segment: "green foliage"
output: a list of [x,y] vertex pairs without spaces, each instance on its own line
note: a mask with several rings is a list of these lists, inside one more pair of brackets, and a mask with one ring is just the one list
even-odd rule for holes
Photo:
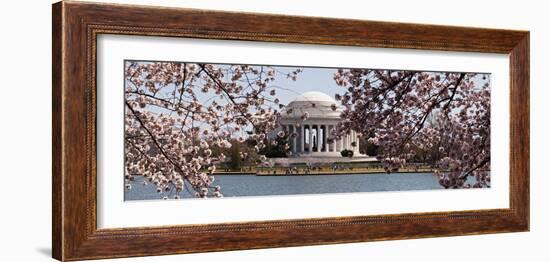
[[284,135],[283,137],[276,136],[275,141],[275,145],[270,142],[267,143],[266,147],[261,150],[260,149],[260,154],[264,155],[269,158],[280,157],[288,157],[290,152],[290,148],[288,143],[288,135]]
[[341,151],[341,155],[344,157],[351,157],[349,158],[353,157],[354,152],[351,150],[345,149]]
[[367,155],[372,156],[377,156],[378,154],[379,148],[380,147],[376,145],[367,141],[366,140],[365,146],[365,150]]
[[242,168],[246,166],[256,162],[259,157],[252,145],[250,140],[240,142],[236,139],[230,139],[231,147],[229,148],[221,148],[215,145],[211,147],[212,152],[218,155],[223,153],[227,158],[225,162],[221,164],[221,167],[236,171],[242,170]]
[[244,162],[240,155],[242,144],[235,140],[231,140],[232,146],[229,150],[229,157],[230,161],[228,164],[229,168],[233,170],[238,170],[242,168]]
[[378,146],[368,141],[369,138],[374,137],[374,131],[372,131],[367,135],[369,136],[364,136],[359,139],[359,152],[363,154],[366,154],[370,156],[377,156],[379,151],[382,149]]

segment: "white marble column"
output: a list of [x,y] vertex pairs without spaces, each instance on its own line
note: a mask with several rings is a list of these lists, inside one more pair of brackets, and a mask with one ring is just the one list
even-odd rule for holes
[[302,140],[300,132],[302,129],[302,127],[299,127],[295,125],[294,128],[294,132],[296,132],[296,153],[298,153],[300,152],[300,148],[302,145]]
[[334,138],[332,142],[331,145],[332,143],[332,148],[331,152],[335,152],[337,151],[336,146],[337,146],[337,142]]
[[309,143],[308,152],[311,154],[313,151],[313,125],[309,125]]
[[[334,143],[334,139],[331,143],[328,143],[328,138],[327,140],[327,144],[328,152],[332,152],[332,148],[331,148]],[[331,130],[331,125],[327,125],[327,136],[330,131],[328,130]]]
[[355,131],[353,131],[353,142],[355,142],[355,148],[354,146],[353,150],[355,153],[359,153],[359,138],[357,136],[357,132]]
[[319,129],[317,125],[314,130],[315,130],[315,147],[316,145],[315,151],[318,152],[319,144]]
[[344,136],[342,136],[339,140],[340,147],[338,151],[342,151],[344,148]]
[[328,131],[328,125],[323,125],[323,144],[325,148],[324,152],[329,152],[329,146],[327,137]]
[[304,151],[304,126],[302,125],[301,124],[298,128],[298,147],[298,152],[303,153]]
[[[289,125],[289,132],[291,134],[292,138],[292,151],[290,151],[294,154],[298,152],[297,151],[296,140],[297,142],[296,134],[294,133],[298,133],[296,131],[296,127],[293,125]],[[292,129],[292,133],[290,130],[290,129]]]
[[317,152],[321,152],[321,148],[323,147],[323,141],[321,139],[321,135],[320,137],[321,131],[321,125],[317,125]]
[[347,135],[344,135],[343,138],[343,146],[342,150],[345,149],[347,149]]
[[356,138],[355,136],[357,147],[356,145],[356,150],[357,154],[360,154],[360,137],[357,133],[356,131]]
[[302,138],[303,136],[302,141],[302,152],[304,152],[305,154],[306,150],[306,131],[307,133],[306,125],[303,125],[304,132],[303,130],[302,134],[303,134]]

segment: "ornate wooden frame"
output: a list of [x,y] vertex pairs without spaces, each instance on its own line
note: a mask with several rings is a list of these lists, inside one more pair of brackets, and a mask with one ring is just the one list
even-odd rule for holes
[[[52,96],[53,110],[52,164],[53,180],[53,257],[60,260],[75,260],[245,249],[400,239],[524,231],[529,231],[529,32],[489,29],[366,21],[224,12],[187,9],[72,2],[60,2],[53,5],[53,92]],[[98,229],[96,224],[96,42],[98,34],[114,34],[183,37],[279,42],[453,51],[464,51],[508,54],[510,58],[510,207],[506,209],[365,216],[288,220],[261,222],[113,229]]]

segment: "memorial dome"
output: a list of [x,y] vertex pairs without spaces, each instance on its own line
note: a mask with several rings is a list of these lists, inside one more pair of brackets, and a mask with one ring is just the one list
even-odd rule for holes
[[336,103],[336,102],[333,98],[326,94],[318,91],[309,91],[311,92],[306,92],[298,96],[293,102],[304,102],[302,101],[311,102],[319,102]]
[[[311,92],[306,92],[298,96],[286,106],[283,110],[282,114],[283,118],[301,118],[303,114],[307,112],[310,118],[340,118],[341,107],[337,105],[338,103],[335,99],[328,95],[324,93],[317,91],[309,91]],[[332,110],[335,105],[336,110]]]

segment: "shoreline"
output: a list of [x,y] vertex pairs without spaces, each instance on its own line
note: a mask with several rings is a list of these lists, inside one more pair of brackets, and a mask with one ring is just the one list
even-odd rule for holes
[[[335,175],[333,176],[342,175],[369,175],[384,174],[388,175],[395,174],[421,173],[435,173],[436,170],[432,169],[404,170],[388,173],[380,168],[375,170],[341,170],[334,172],[323,171],[317,172],[312,172],[307,174],[303,173],[296,174],[276,173],[277,174],[269,173],[245,172],[226,172],[216,173],[212,174],[215,176],[219,175],[224,176],[238,175],[269,176],[326,176]],[[446,172],[448,171],[442,170],[438,170],[442,172]],[[489,172],[491,171],[485,170]]]
[[[303,173],[295,174],[280,173],[272,174],[274,173],[242,172],[222,172],[213,174],[214,176],[221,175],[223,176],[240,175],[269,176],[315,176],[320,175],[324,176],[331,175],[360,175],[383,174],[388,174],[387,172],[381,169],[377,169],[375,170],[349,170],[327,171],[313,171],[307,174]],[[433,173],[435,170],[423,169],[419,169],[417,170],[406,170],[393,172],[389,174],[402,173]]]
[[382,170],[370,171],[360,170],[362,171],[351,171],[347,171],[327,172],[317,172],[306,174],[301,173],[299,174],[270,174],[268,173],[264,174],[260,173],[255,175],[260,176],[328,176],[332,175],[336,176],[341,175],[388,175],[402,173],[433,173],[433,170],[412,170],[400,171],[388,173]]
[[[234,176],[238,175],[255,176],[328,176],[332,175],[336,176],[341,175],[369,175],[384,174],[388,175],[395,174],[420,173],[434,173],[436,170],[427,169],[409,170],[405,170],[388,173],[383,170],[378,169],[374,170],[341,170],[334,172],[323,171],[317,172],[312,172],[307,174],[303,173],[296,174],[276,173],[277,174],[269,173],[262,173],[247,171],[249,172],[242,172],[234,171],[214,173],[213,176]],[[438,170],[442,172],[447,172],[444,170]]]

